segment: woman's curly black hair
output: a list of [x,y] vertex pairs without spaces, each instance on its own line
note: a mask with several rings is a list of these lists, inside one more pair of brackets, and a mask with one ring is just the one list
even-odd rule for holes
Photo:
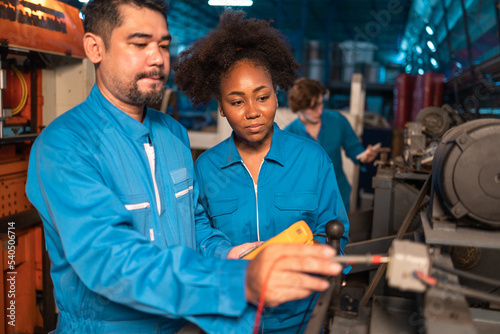
[[186,94],[194,105],[208,103],[213,96],[220,100],[220,83],[221,79],[231,67],[241,60],[246,59],[266,69],[270,74],[274,85],[286,91],[292,86],[297,76],[296,71],[299,67],[294,58],[280,31],[271,27],[272,21],[245,19],[246,12],[240,11],[235,11],[228,9],[221,16],[220,21],[216,29],[193,43],[191,47],[181,53],[178,60],[173,68],[176,73],[175,82],[179,90]]

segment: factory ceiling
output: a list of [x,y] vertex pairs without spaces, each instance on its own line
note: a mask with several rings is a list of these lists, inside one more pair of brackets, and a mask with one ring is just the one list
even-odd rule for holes
[[[406,69],[408,73],[417,73],[420,69],[443,72],[449,75],[467,68],[472,64],[484,61],[500,53],[498,40],[499,0],[342,0],[253,0],[253,5],[249,7],[236,7],[247,12],[247,16],[275,21],[274,26],[282,31],[287,38],[299,62],[307,62],[311,56],[310,50],[312,45],[318,46],[316,57],[333,62],[339,60],[332,57],[332,47],[346,41],[351,41],[373,44],[376,48],[374,60],[384,66],[398,66]],[[173,55],[217,25],[218,19],[225,7],[208,6],[208,0],[170,0],[169,25],[173,37]],[[62,0],[81,9],[82,4],[76,0]]]
[[[353,40],[372,43],[378,47],[377,55],[389,62],[395,62],[400,47],[409,12],[411,0],[393,0],[387,1],[367,0],[334,1],[328,0],[254,0],[251,7],[236,7],[247,12],[247,16],[274,21],[274,26],[283,31],[295,51],[300,55],[308,40],[318,41],[323,48],[324,42],[333,43],[339,43],[348,40]],[[207,0],[170,0],[169,23],[171,31],[180,45],[187,45],[217,25],[218,19],[225,7],[209,6]],[[66,0],[65,2],[81,7],[80,3],[75,0]]]
[[[407,20],[410,4],[410,0],[393,1],[359,0],[342,1],[320,0],[255,0],[252,6],[243,8],[249,16],[264,19],[273,19],[275,27],[281,30],[288,38],[294,50],[298,53],[299,57],[306,57],[307,41],[317,41],[321,47],[350,40],[372,43],[378,47],[378,56],[387,62],[394,62],[397,58]],[[208,6],[206,0],[196,0],[176,1],[171,1],[170,21],[172,28],[179,29],[179,33],[187,42],[198,34],[191,34],[187,32],[182,32],[183,29],[195,29],[202,25],[210,28],[216,25],[217,19],[224,8]]]

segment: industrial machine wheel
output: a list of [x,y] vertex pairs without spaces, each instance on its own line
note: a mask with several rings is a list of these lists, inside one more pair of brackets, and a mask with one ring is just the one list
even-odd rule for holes
[[442,138],[434,157],[432,172],[436,190],[449,214],[457,220],[460,224],[494,228],[500,228],[500,119],[481,119],[468,122],[449,130]]

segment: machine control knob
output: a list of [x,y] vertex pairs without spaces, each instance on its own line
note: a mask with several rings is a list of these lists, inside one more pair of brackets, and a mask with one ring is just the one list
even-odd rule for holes
[[334,248],[337,252],[337,254],[340,254],[340,240],[345,231],[344,226],[340,221],[336,220],[332,220],[327,223],[325,227],[325,231],[327,236],[327,240],[328,244]]
[[330,240],[337,239],[335,240],[340,240],[345,231],[344,226],[340,221],[336,220],[331,220],[326,224],[325,229],[326,234]]

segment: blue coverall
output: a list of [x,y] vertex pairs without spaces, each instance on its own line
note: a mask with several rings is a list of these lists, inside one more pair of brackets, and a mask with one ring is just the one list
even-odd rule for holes
[[[333,163],[339,189],[341,193],[347,212],[349,211],[351,187],[346,177],[342,168],[341,148],[343,148],[347,157],[351,159],[354,163],[359,164],[356,156],[365,150],[348,121],[343,115],[338,112],[327,110],[323,110],[321,117],[321,127],[319,133],[317,142],[323,147],[329,156]],[[315,141],[315,139],[307,133],[304,125],[298,118],[284,128],[285,130]]]
[[195,323],[209,333],[251,333],[255,314],[255,308],[245,301],[245,282],[247,261],[221,260],[211,256],[224,257],[232,246],[226,237],[211,227],[202,206],[198,204],[198,185],[194,180],[193,164],[186,130],[169,116],[150,109],[146,111],[143,123],[138,122],[111,104],[94,85],[90,95],[84,102],[54,120],[42,133],[36,141],[31,152],[27,185],[27,195],[40,214],[43,221],[47,247],[51,261],[51,273],[59,315],[56,333],[174,333],[188,321]]
[[[242,159],[234,143],[234,134],[221,143],[205,152],[196,160],[195,167],[196,177],[200,185],[200,200],[210,216],[213,226],[223,232],[234,245],[261,240],[265,241],[278,234],[299,220],[304,220],[314,233],[325,234],[325,226],[328,221],[338,219],[345,225],[345,232],[341,240],[341,249],[347,244],[349,225],[344,207],[337,186],[334,169],[328,156],[318,144],[282,130],[274,123],[271,147],[261,166],[257,184],[255,184]],[[286,303],[274,309],[267,309],[263,316],[263,328],[265,333],[296,333],[309,303],[311,297],[303,300]],[[314,305],[313,303],[302,327],[303,332]],[[324,244],[325,239],[321,237],[315,237]]]

